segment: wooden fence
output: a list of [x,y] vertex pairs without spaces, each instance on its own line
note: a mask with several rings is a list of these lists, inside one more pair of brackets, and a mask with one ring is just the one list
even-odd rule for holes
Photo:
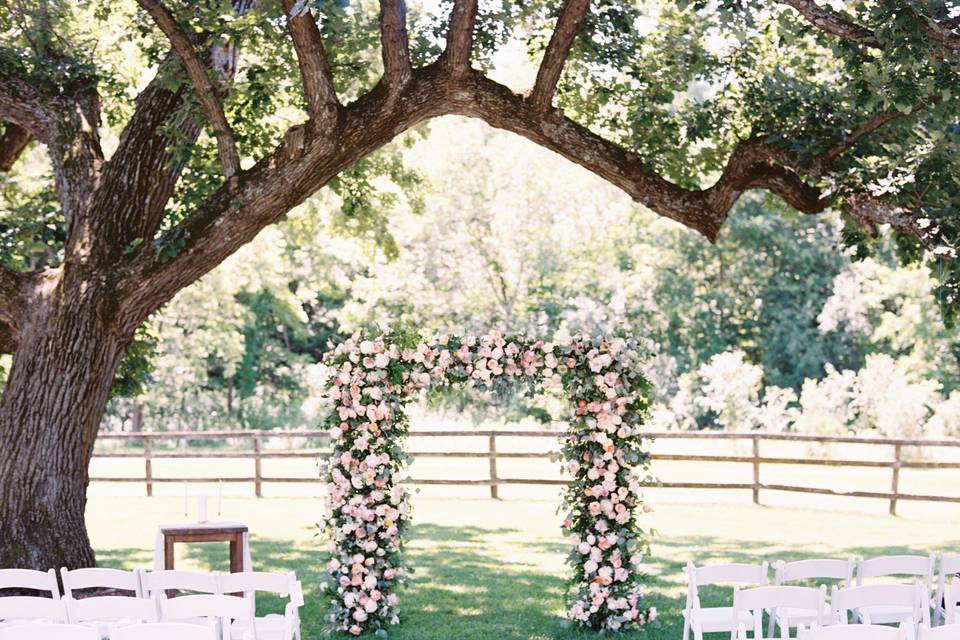
[[[915,448],[934,450],[944,448],[960,448],[960,440],[918,440],[854,437],[835,437],[753,432],[672,432],[651,432],[646,435],[656,440],[724,440],[753,442],[751,455],[703,455],[680,453],[652,453],[653,461],[676,461],[708,463],[739,463],[752,465],[753,479],[748,483],[716,482],[657,482],[650,485],[662,488],[748,490],[752,492],[754,502],[759,504],[761,490],[805,493],[889,500],[889,513],[896,515],[898,501],[906,500],[960,503],[960,496],[901,493],[900,488],[900,469],[960,469],[960,463],[904,459],[904,449]],[[262,486],[267,483],[319,483],[319,477],[267,477],[261,472],[264,459],[315,458],[329,453],[328,447],[280,451],[264,449],[264,439],[297,438],[319,441],[329,445],[325,431],[229,431],[225,432],[168,432],[106,433],[99,436],[101,442],[120,441],[128,444],[141,443],[142,451],[96,449],[94,458],[138,458],[143,460],[145,475],[138,477],[91,477],[92,482],[131,482],[144,484],[147,496],[152,496],[154,483],[214,482],[253,483],[256,497],[262,497]],[[517,437],[558,439],[563,433],[556,431],[463,430],[453,431],[410,431],[413,438],[448,437],[481,437],[487,440],[486,451],[410,451],[414,458],[489,459],[489,477],[475,479],[411,478],[407,484],[429,485],[489,486],[491,498],[498,498],[498,487],[505,485],[565,485],[565,479],[500,477],[496,462],[501,459],[535,459],[552,457],[550,452],[507,452],[497,450],[497,438]],[[764,464],[891,469],[890,491],[842,491],[830,488],[763,483],[761,479],[761,469]],[[246,459],[252,461],[253,475],[248,477],[156,477],[153,473],[153,459],[217,458]],[[813,444],[854,444],[880,448],[892,448],[892,456],[879,460],[838,459],[827,457],[775,457],[761,454],[762,442],[801,442]],[[197,441],[247,440],[252,448],[243,450],[157,450],[156,441],[184,440]]]

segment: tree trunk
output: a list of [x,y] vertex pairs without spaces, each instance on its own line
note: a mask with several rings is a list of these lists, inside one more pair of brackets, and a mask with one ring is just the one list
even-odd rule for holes
[[107,315],[95,303],[110,296],[98,287],[80,288],[78,297],[63,293],[59,282],[48,282],[49,287],[41,285],[36,293],[0,404],[0,567],[17,567],[43,570],[94,566],[95,560],[85,525],[85,515],[88,466],[117,365],[133,333],[125,337],[103,320]]
[[131,424],[131,432],[138,433],[143,430],[143,409],[142,405],[138,399],[134,399],[134,403]]

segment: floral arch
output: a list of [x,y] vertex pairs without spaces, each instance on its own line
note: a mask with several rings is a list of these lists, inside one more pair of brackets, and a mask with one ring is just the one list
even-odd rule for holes
[[641,494],[642,475],[650,463],[640,430],[647,413],[649,384],[642,371],[643,351],[633,339],[579,337],[556,345],[493,332],[480,337],[440,337],[428,344],[399,334],[365,338],[357,335],[339,345],[327,358],[329,396],[334,406],[326,421],[334,443],[333,455],[322,467],[329,489],[323,525],[331,553],[326,582],[331,598],[330,620],[334,629],[359,635],[370,630],[385,638],[387,625],[397,623],[398,596],[393,590],[406,576],[400,555],[404,530],[410,515],[408,495],[398,479],[407,460],[402,447],[409,426],[403,409],[421,390],[440,385],[465,384],[493,390],[509,384],[533,393],[551,389],[560,390],[570,402],[569,428],[562,436],[563,469],[571,478],[562,500],[567,514],[562,525],[571,545],[568,563],[572,567],[567,615],[578,626],[614,631],[636,628],[654,618],[656,611],[645,604],[640,565],[648,550],[648,540],[637,519],[646,509]]

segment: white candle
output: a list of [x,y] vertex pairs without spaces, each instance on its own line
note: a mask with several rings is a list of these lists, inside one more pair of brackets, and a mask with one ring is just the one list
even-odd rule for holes
[[207,515],[207,496],[202,494],[198,496],[198,522],[202,524],[208,522]]

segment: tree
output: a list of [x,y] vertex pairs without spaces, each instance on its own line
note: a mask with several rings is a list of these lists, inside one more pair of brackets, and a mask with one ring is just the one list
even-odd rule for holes
[[[170,53],[140,14],[102,3],[31,0],[1,7],[0,120],[4,122],[0,167],[14,166],[31,139],[44,146],[49,157],[62,241],[51,259],[32,269],[8,255],[0,272],[0,347],[15,355],[0,405],[0,566],[85,567],[96,561],[83,527],[87,467],[115,371],[139,326],[157,309],[324,185],[363,188],[366,158],[408,129],[442,114],[466,115],[528,138],[603,177],[655,212],[716,240],[733,205],[748,189],[765,189],[805,214],[840,207],[869,235],[884,224],[900,233],[904,257],[921,261],[925,249],[951,258],[957,234],[958,175],[957,68],[960,39],[954,3],[851,2],[844,15],[806,0],[725,3],[721,12],[703,2],[627,3],[616,0],[494,1],[479,11],[477,0],[441,2],[438,14],[408,15],[403,0],[380,0],[378,11],[367,3],[236,0],[232,3],[137,0],[169,44]],[[533,87],[520,93],[489,78],[483,70],[493,50],[517,33],[541,61]],[[138,84],[114,53],[136,44],[156,75],[130,102]],[[261,116],[288,95],[302,106],[306,121],[286,128]],[[99,51],[95,36],[109,28],[117,40]],[[297,87],[290,84],[290,68],[301,72]],[[948,274],[957,279],[960,268],[950,261]]]
[[850,261],[837,250],[840,235],[835,219],[800,217],[754,198],[743,198],[723,237],[714,245],[706,246],[687,233],[666,234],[661,243],[675,251],[660,257],[655,266],[654,290],[655,307],[662,320],[650,335],[663,345],[663,352],[677,359],[680,371],[692,370],[715,355],[730,350],[744,350],[748,361],[763,366],[764,384],[794,389],[798,393],[805,378],[821,378],[826,362],[842,368],[860,368],[865,355],[856,337],[844,332],[823,333],[818,327],[817,318],[830,296],[834,278]]

